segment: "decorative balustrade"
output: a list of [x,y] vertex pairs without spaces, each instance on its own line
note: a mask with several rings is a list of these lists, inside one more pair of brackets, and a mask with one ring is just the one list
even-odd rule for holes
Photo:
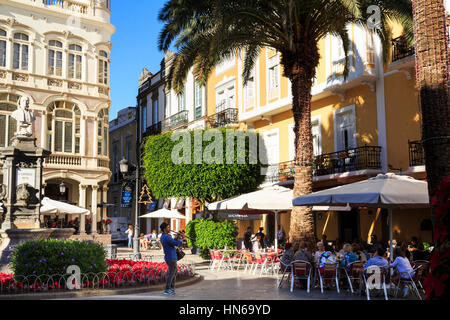
[[84,14],[88,14],[88,9],[90,4],[90,0],[80,0],[76,1],[66,0],[31,0],[31,2],[37,3],[41,3],[46,7],[53,7],[62,9],[66,9],[73,12]]
[[180,112],[162,121],[161,125],[162,129],[162,132],[164,132],[176,129],[187,125],[189,121],[188,120],[188,114],[189,114],[187,110]]
[[424,166],[425,164],[425,155],[423,147],[423,144],[419,141],[409,141],[409,149],[410,167],[420,166]]
[[392,62],[394,62],[410,56],[414,55],[415,51],[414,47],[409,45],[405,37],[401,36],[392,40],[392,45],[393,51]]
[[[365,146],[360,148],[350,149],[344,151],[321,155],[315,158],[313,175],[317,177],[321,176],[351,172],[362,170],[381,170],[381,152],[382,148],[377,146]],[[290,161],[267,167],[266,182],[270,182],[272,183],[293,180],[295,175],[295,161]]]
[[97,162],[97,167],[102,168],[109,168],[109,160],[104,160],[98,159]]
[[51,155],[50,157],[45,159],[45,164],[50,165],[58,165],[77,166],[81,166],[82,164],[82,158],[81,156],[63,155]]
[[[215,128],[213,129],[223,128],[232,124],[234,124],[238,123],[238,109],[234,108],[228,108],[213,115],[208,117],[206,124],[208,128]],[[220,110],[219,106],[215,109]]]

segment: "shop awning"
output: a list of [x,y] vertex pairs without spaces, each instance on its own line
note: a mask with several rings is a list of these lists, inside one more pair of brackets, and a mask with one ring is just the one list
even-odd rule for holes
[[41,203],[42,205],[40,211],[40,213],[43,215],[91,215],[89,210],[66,203],[53,200],[49,198],[44,198]]

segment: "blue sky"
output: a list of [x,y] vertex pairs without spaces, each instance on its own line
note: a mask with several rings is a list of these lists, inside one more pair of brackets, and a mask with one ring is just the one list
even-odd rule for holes
[[111,69],[110,71],[112,92],[111,90],[112,105],[110,113],[110,119],[115,119],[119,110],[131,106],[136,106],[136,98],[138,91],[138,81],[143,67],[145,67],[155,74],[159,70],[161,61],[163,57],[163,53],[158,50],[157,45],[158,38],[162,25],[157,18],[159,11],[167,0],[114,0],[112,3],[112,13],[111,22],[116,28],[116,32],[112,37],[113,50],[111,54]]

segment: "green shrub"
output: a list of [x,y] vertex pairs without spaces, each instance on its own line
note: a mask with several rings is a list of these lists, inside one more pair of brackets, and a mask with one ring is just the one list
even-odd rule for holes
[[194,220],[189,223],[186,228],[186,234],[195,241],[194,243],[188,239],[188,246],[201,249],[200,256],[205,259],[210,259],[209,249],[223,249],[226,247],[233,249],[237,248],[236,238],[238,234],[238,227],[234,221],[216,222],[207,218],[202,220]]
[[80,241],[59,241],[51,239],[45,240],[28,241],[16,247],[10,259],[10,267],[14,274],[19,276],[46,275],[65,275],[68,267],[74,265],[80,267],[82,274],[107,272],[107,268],[106,264],[105,251],[101,245],[92,241],[78,242]]

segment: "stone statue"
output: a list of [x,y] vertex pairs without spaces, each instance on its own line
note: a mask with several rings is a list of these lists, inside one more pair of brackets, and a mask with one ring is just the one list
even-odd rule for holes
[[21,97],[18,102],[19,108],[12,114],[12,118],[16,120],[18,124],[17,129],[17,135],[21,136],[32,137],[32,124],[36,119],[33,113],[29,108],[29,102],[30,104],[29,98],[25,97]]

